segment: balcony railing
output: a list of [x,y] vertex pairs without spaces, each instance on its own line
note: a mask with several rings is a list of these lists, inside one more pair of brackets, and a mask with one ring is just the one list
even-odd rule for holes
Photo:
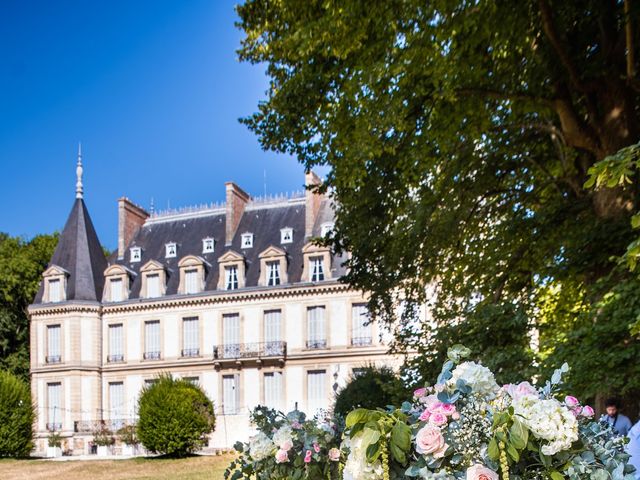
[[56,431],[60,431],[62,428],[62,423],[56,423],[47,423],[46,426],[47,431],[53,432]]
[[199,348],[193,348],[189,349],[183,349],[181,353],[183,358],[188,358],[197,357],[200,355]]
[[143,359],[148,360],[160,360],[161,358],[161,352],[159,351],[151,351],[149,352],[144,352],[143,355]]
[[351,345],[357,347],[369,346],[372,345],[372,337],[355,337],[351,339]]
[[326,339],[314,339],[312,340],[307,340],[306,343],[306,348],[309,349],[323,349],[327,347],[327,343]]
[[56,364],[61,363],[61,356],[59,355],[48,355],[50,356],[46,356],[45,360],[47,364]]
[[218,360],[225,359],[255,359],[269,357],[282,357],[286,356],[286,342],[282,341],[274,341],[272,342],[249,343],[243,344],[227,344],[219,345],[214,347],[214,359]]
[[101,429],[106,429],[116,434],[118,430],[127,425],[133,425],[135,422],[130,419],[122,419],[92,420],[88,420],[74,421],[74,433],[91,433]]
[[123,362],[124,360],[124,355],[122,354],[117,354],[115,355],[108,355],[107,360],[108,363],[116,363]]

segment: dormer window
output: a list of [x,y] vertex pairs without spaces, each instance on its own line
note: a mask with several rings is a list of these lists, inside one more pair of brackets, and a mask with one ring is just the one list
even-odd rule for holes
[[130,250],[130,262],[132,263],[141,261],[141,247],[132,247]]
[[66,287],[68,272],[60,267],[52,264],[42,275],[44,288],[42,300],[46,303],[47,302],[53,303],[66,301]]
[[323,281],[325,279],[324,268],[324,261],[323,257],[310,257],[310,273],[311,271],[310,281],[313,282]]
[[165,258],[175,258],[177,255],[177,247],[176,243],[171,242],[173,243],[169,243],[165,244]]
[[292,243],[293,241],[293,229],[291,228],[284,228],[280,230],[281,234],[281,244],[285,244]]
[[103,296],[103,302],[120,302],[128,299],[131,279],[137,274],[124,266],[116,264],[110,266],[104,271],[105,281]]
[[239,284],[238,279],[238,269],[236,265],[232,266],[225,267],[225,290],[234,290],[238,289]]
[[280,261],[272,261],[267,263],[267,286],[275,286],[280,285]]
[[140,295],[143,298],[155,298],[160,297],[165,294],[166,284],[166,272],[164,266],[160,263],[154,260],[150,260],[140,268],[140,273],[142,276]]
[[323,223],[321,226],[321,235],[322,237],[326,237],[328,235],[332,232],[334,228],[334,224],[329,222],[327,223]]
[[48,279],[49,297],[49,302],[59,302],[62,300],[62,296],[61,291],[62,291],[62,287],[60,279]]
[[251,233],[245,233],[241,235],[241,248],[245,249],[246,248],[252,248],[253,246],[253,234]]
[[202,250],[203,255],[204,254],[208,253],[212,253],[214,252],[215,244],[215,240],[212,238],[206,238],[202,240],[203,247]]
[[210,267],[210,264],[208,263],[201,257],[193,255],[188,255],[180,260],[178,264],[180,271],[180,284],[178,289],[178,293],[185,294],[194,294],[202,292],[204,289],[205,271],[205,265]]

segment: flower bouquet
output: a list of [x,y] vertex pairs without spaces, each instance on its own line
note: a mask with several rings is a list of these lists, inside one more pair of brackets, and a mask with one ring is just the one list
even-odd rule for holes
[[628,456],[624,452],[624,439],[616,436],[608,426],[593,421],[594,412],[591,407],[582,405],[573,395],[560,398],[559,391],[563,374],[569,370],[565,363],[542,388],[536,388],[528,382],[500,387],[489,369],[475,362],[462,360],[470,354],[469,350],[459,345],[449,350],[449,359],[444,365],[436,385],[415,390],[412,402],[405,402],[399,409],[375,410],[356,409],[347,416],[343,447],[346,458],[342,474],[345,480],[432,479],[457,480],[560,479],[634,480],[634,468],[627,464]]
[[304,413],[296,410],[286,415],[280,412],[264,407],[257,407],[251,414],[252,423],[257,427],[257,433],[246,443],[238,442],[234,447],[240,454],[225,471],[225,479],[237,480],[242,479],[275,480],[289,479],[296,480],[316,480],[325,479],[330,480],[340,478],[340,467],[341,453],[338,447],[341,439],[341,429],[339,423],[328,418],[317,417],[311,420],[306,420]]

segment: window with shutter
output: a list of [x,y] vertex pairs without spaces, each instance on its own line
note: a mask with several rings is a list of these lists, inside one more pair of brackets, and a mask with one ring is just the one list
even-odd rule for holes
[[239,314],[228,314],[223,316],[223,358],[238,358],[240,353],[240,319]]
[[107,362],[120,362],[124,360],[123,335],[123,324],[114,324],[109,326],[109,354],[107,358]]
[[146,278],[147,298],[155,298],[161,296],[160,289],[160,278],[159,274],[147,274]]
[[277,410],[283,410],[282,399],[283,386],[282,377],[282,372],[269,372],[264,374],[264,405]]
[[185,271],[185,294],[192,294],[200,292],[199,277],[197,269],[190,269]]
[[280,261],[275,261],[271,262],[267,262],[267,286],[275,286],[280,285],[281,281],[280,280]]
[[119,278],[115,279],[110,279],[110,302],[119,302],[123,300],[123,284],[122,279]]
[[325,323],[325,307],[321,306],[307,308],[307,348],[315,349],[320,348],[326,348]]
[[239,413],[239,375],[223,375],[223,414],[232,415]]
[[59,302],[62,300],[61,289],[61,284],[60,279],[49,279],[48,282],[48,290],[49,302]]
[[61,337],[60,335],[61,329],[60,325],[49,325],[47,328],[47,348],[46,363],[61,363]]
[[157,320],[145,322],[145,344],[144,359],[154,359],[156,360],[161,358],[160,333],[160,321]]
[[325,279],[324,268],[324,262],[322,257],[312,257],[310,260],[310,266],[311,276],[310,281],[313,282],[323,281]]
[[111,382],[109,385],[109,404],[110,408],[109,413],[109,417],[111,421],[111,429],[116,430],[124,426],[126,414],[125,410],[124,387],[123,382]]
[[352,306],[352,327],[351,344],[354,346],[367,346],[372,344],[372,328],[366,304],[357,304]]
[[313,416],[317,414],[319,410],[327,408],[326,387],[326,371],[324,370],[307,371],[307,413],[309,416]]
[[199,319],[196,317],[192,317],[183,319],[183,344],[182,357],[194,357],[199,356]]
[[57,431],[62,429],[62,420],[61,387],[61,383],[57,382],[58,383],[47,383],[47,430],[52,431]]
[[226,290],[233,290],[238,289],[238,270],[237,266],[230,266],[225,268],[225,280]]

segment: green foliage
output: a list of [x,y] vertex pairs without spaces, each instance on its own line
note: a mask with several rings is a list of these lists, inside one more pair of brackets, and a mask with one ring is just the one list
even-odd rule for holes
[[110,446],[115,444],[115,438],[112,431],[104,424],[101,424],[93,433],[93,439],[94,443],[98,446]]
[[0,457],[23,457],[28,456],[33,447],[33,423],[35,419],[35,410],[31,400],[30,388],[25,382],[8,372],[0,371]]
[[52,447],[61,448],[63,439],[60,433],[53,431],[55,432],[50,433],[47,438],[47,443],[49,447]]
[[206,445],[207,435],[215,428],[215,419],[213,405],[201,388],[184,379],[175,379],[168,375],[162,375],[153,384],[145,386],[138,401],[139,422],[137,431],[139,440],[147,450],[172,456],[183,456],[196,451]]
[[39,235],[28,241],[0,233],[0,368],[12,372],[28,382],[29,368],[29,326],[26,308],[33,300],[37,292],[41,279],[41,273],[45,270],[57,243],[58,235]]
[[352,409],[359,407],[370,409],[381,408],[401,403],[408,393],[401,380],[389,367],[378,368],[369,366],[356,376],[352,376],[347,384],[337,393],[333,412],[345,417]]
[[[595,351],[580,343],[571,352],[564,347],[574,326],[588,320],[598,322],[599,335],[623,341],[618,326],[608,324],[593,307],[620,283],[630,281],[631,274],[609,275],[634,238],[630,223],[640,197],[639,178],[612,158],[607,168],[617,174],[617,181],[594,181],[600,188],[584,186],[590,172],[599,174],[598,162],[634,144],[639,138],[639,84],[626,65],[625,23],[638,23],[639,8],[625,15],[622,2],[557,2],[526,0],[520,2],[391,0],[383,2],[362,2],[287,0],[248,0],[237,8],[244,37],[239,53],[241,60],[266,64],[271,86],[255,114],[243,120],[259,137],[263,148],[295,155],[307,168],[328,167],[327,180],[320,190],[330,192],[337,206],[336,228],[330,242],[335,251],[349,251],[347,283],[371,294],[370,309],[379,320],[394,321],[399,304],[404,303],[396,350],[417,349],[425,359],[417,369],[428,377],[434,374],[428,363],[441,358],[451,337],[468,345],[506,381],[539,360],[547,370],[567,359],[580,364]],[[634,389],[640,385],[623,348],[608,352]],[[432,300],[433,322],[416,324],[413,306]],[[526,343],[538,329],[544,330],[540,358],[535,358]],[[604,372],[588,389],[610,389]],[[562,317],[556,330],[552,318],[542,314],[554,312]],[[571,337],[581,343],[588,337]]]

